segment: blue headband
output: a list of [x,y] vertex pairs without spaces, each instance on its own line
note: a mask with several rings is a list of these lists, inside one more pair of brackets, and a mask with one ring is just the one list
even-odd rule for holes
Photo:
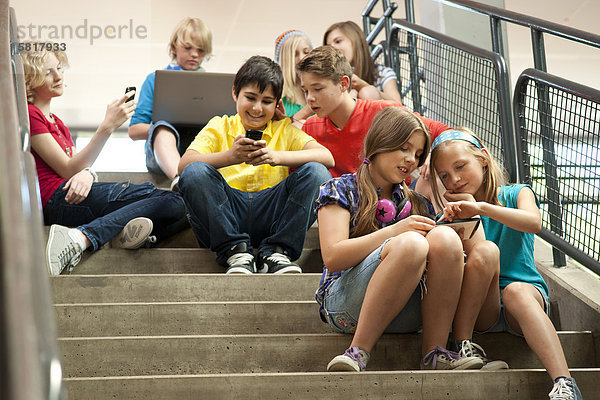
[[468,142],[474,145],[480,149],[484,148],[479,141],[472,135],[466,132],[461,131],[457,130],[446,130],[436,137],[432,144],[431,149],[432,150],[438,145],[446,141],[451,140],[463,140]]

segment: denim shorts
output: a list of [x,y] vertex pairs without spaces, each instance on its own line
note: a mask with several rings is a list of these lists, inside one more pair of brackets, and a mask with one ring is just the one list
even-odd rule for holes
[[[381,262],[381,251],[389,239],[365,258],[362,262],[346,271],[328,286],[325,292],[323,303],[323,308],[326,320],[336,331],[343,333],[354,333],[356,328],[365,293],[370,280],[374,272]],[[422,321],[420,308],[422,295],[421,288],[422,284],[418,284],[407,303],[400,313],[395,317],[385,330],[386,333],[403,333],[416,332],[421,329]]]
[[[504,305],[502,301],[502,294],[504,289],[503,287],[500,291],[501,306],[497,321],[492,327],[484,331],[474,331],[478,333],[507,332],[515,336],[524,337],[523,335],[515,331],[509,324],[506,318],[505,309]],[[544,312],[550,317],[550,305],[549,300],[544,291],[535,285],[531,285],[536,288],[542,297],[544,305]]]

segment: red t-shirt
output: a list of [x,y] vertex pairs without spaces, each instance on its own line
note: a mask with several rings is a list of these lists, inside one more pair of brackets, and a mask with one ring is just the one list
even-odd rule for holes
[[[344,174],[355,173],[362,160],[360,156],[363,149],[363,140],[377,112],[386,107],[391,106],[406,108],[399,102],[388,100],[372,100],[358,99],[349,120],[342,129],[337,128],[328,117],[320,118],[315,115],[307,119],[302,129],[317,140],[321,144],[329,149],[335,159],[335,167],[329,170],[334,178]],[[438,121],[423,117],[416,113],[429,129],[432,141],[442,132],[450,128]]]
[[[50,133],[67,155],[67,148],[74,147],[74,143],[68,129],[59,118],[54,115],[55,124],[48,121],[39,108],[29,103],[28,107],[30,126],[30,132],[32,137],[38,134]],[[42,202],[42,206],[45,206],[47,202],[52,195],[65,180],[61,177],[32,149],[31,151],[35,160]]]

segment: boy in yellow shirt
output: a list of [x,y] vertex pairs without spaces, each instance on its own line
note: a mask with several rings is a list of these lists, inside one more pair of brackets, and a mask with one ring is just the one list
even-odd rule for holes
[[[238,112],[233,116],[213,117],[196,137],[180,161],[178,170],[180,175],[179,187],[187,206],[193,231],[199,243],[217,252],[217,262],[227,268],[226,273],[240,273],[249,274],[259,272],[280,273],[301,272],[300,266],[292,262],[300,256],[307,231],[315,219],[312,207],[320,185],[332,177],[326,169],[334,167],[334,160],[330,152],[311,137],[291,124],[289,118],[273,120],[276,109],[283,109],[281,98],[283,79],[280,67],[267,57],[253,56],[237,71],[232,92]],[[262,137],[253,139],[247,136],[247,130],[262,131]],[[253,247],[258,247],[258,261],[254,259]],[[291,174],[289,168],[296,168]]]

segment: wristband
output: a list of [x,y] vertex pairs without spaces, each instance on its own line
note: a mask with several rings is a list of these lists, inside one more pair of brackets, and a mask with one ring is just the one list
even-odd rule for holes
[[93,178],[93,182],[98,182],[98,176],[95,171],[94,171],[89,167],[87,167],[82,170],[88,171],[91,174]]

